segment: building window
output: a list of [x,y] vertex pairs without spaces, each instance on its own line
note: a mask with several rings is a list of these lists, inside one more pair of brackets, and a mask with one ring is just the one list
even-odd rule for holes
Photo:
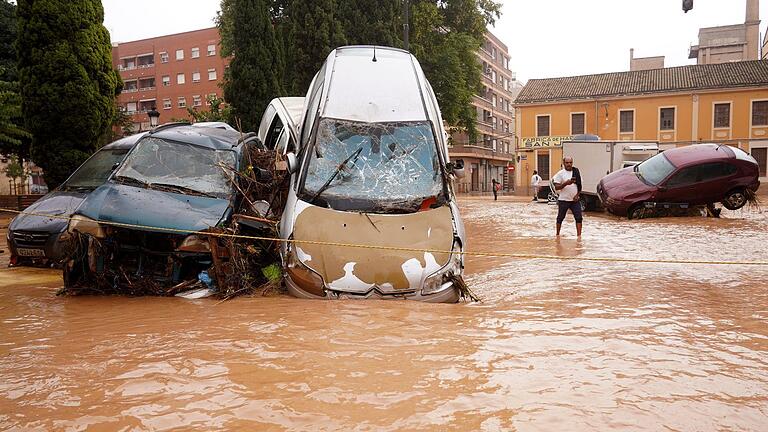
[[186,106],[186,101],[185,97],[178,97],[178,107],[181,108],[185,108]]
[[201,106],[202,104],[201,96],[199,95],[193,95],[193,106],[196,107]]
[[172,108],[171,99],[167,98],[163,99],[163,107],[166,111],[167,110]]
[[131,114],[136,113],[137,109],[137,103],[135,102],[128,102],[126,106],[126,110],[125,110],[127,114]]
[[185,77],[184,73],[181,73],[177,74],[177,84],[185,84]]
[[634,133],[634,111],[620,111],[619,115],[620,117],[620,133]]
[[719,103],[714,105],[714,128],[730,128],[730,103]]
[[191,49],[191,58],[199,58],[200,56],[200,51],[198,47],[196,47]]
[[584,134],[585,132],[585,113],[571,113],[571,135]]
[[549,180],[549,167],[550,161],[549,152],[545,150],[545,151],[537,154],[537,169],[538,173],[543,180]]
[[764,147],[762,148],[751,148],[751,155],[754,157],[758,164],[759,172],[759,177],[766,177],[766,170],[768,163],[768,149]]
[[169,59],[169,57],[167,52],[161,52],[160,54],[159,52],[160,58],[160,62],[163,63],[168,63]]
[[192,75],[192,82],[196,82],[195,83],[200,81],[200,72],[193,72]]
[[210,56],[214,56],[216,53],[216,46],[215,44],[211,44],[207,46],[207,55]]
[[184,58],[184,50],[182,49],[178,49],[180,50],[176,50],[176,60],[183,60]]
[[169,75],[166,75],[162,76],[162,84],[165,88],[166,87],[170,86],[170,77]]
[[660,108],[660,130],[675,130],[675,108]]
[[208,69],[208,77],[209,81],[216,80],[217,78],[217,74],[215,69]]
[[548,115],[536,116],[537,126],[537,136],[550,136],[550,116]]
[[752,126],[768,126],[768,101],[752,101]]

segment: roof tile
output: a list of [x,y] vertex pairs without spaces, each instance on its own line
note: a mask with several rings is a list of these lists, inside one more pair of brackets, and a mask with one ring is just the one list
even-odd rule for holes
[[647,70],[609,73],[557,78],[529,80],[515,100],[516,105],[578,99],[589,99],[598,97],[640,95],[684,91],[742,87],[768,86],[768,60],[757,60],[717,64],[693,65]]

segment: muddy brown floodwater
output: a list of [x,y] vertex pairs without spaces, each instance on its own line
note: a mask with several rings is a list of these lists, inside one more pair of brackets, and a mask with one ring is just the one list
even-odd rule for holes
[[[434,305],[400,301],[304,301],[286,297],[242,298],[226,302],[169,298],[55,297],[59,274],[38,270],[10,269],[0,274],[0,430],[159,430],[182,429],[221,430],[507,430],[528,431],[575,430],[768,431],[768,268],[756,266],[606,263],[469,257],[467,282],[485,301],[476,304]],[[724,212],[725,219],[684,218],[632,221],[588,213],[583,240],[575,240],[573,221],[566,222],[559,242],[552,237],[555,208],[546,204],[466,199],[460,201],[472,250],[586,257],[649,258],[684,260],[768,260],[768,214],[755,211]]]

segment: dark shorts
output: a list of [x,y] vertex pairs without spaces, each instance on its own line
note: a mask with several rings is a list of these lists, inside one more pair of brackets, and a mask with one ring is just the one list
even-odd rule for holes
[[574,217],[576,223],[582,223],[582,212],[581,205],[579,201],[564,201],[558,200],[558,207],[557,224],[561,224],[565,218],[567,211],[570,209]]

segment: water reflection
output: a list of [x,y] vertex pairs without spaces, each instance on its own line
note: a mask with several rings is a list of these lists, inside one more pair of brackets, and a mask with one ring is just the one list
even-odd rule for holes
[[[152,298],[56,297],[54,278],[36,270],[16,273],[0,294],[0,429],[131,429],[404,430],[762,430],[768,413],[768,289],[768,268],[756,267],[616,263],[470,257],[467,263],[470,285],[485,301],[477,304],[432,305],[409,302],[302,301],[289,298],[243,298],[223,303]],[[730,213],[732,220],[694,218],[630,221],[588,214],[583,238],[578,241],[566,221],[561,240],[554,239],[554,208],[545,205],[467,200],[461,204],[473,250],[567,256],[751,260],[763,258],[768,238],[762,213]]]

